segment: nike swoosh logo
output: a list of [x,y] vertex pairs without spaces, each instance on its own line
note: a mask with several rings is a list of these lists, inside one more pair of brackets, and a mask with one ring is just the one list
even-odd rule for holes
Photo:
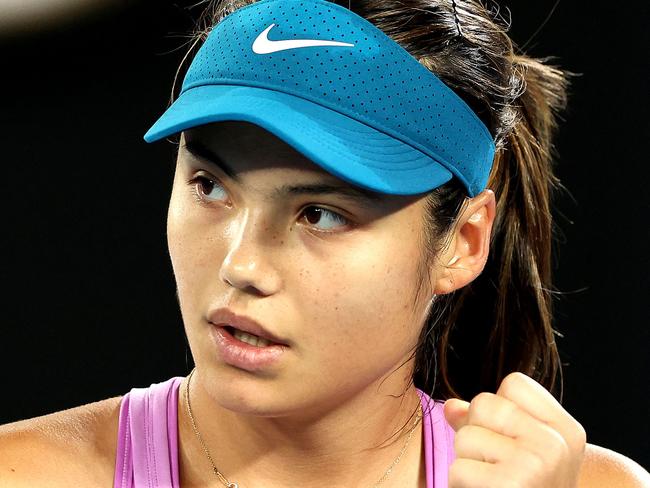
[[306,47],[321,46],[354,46],[354,44],[334,41],[310,39],[299,39],[272,41],[268,39],[268,32],[277,24],[272,24],[258,35],[252,45],[253,52],[260,54],[266,54],[284,50]]

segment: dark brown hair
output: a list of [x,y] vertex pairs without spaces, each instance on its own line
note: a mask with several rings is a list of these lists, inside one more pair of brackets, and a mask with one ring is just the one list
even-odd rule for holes
[[[338,3],[371,22],[394,40],[456,92],[476,113],[491,131],[497,150],[487,186],[495,192],[497,212],[491,236],[489,257],[483,272],[470,284],[451,293],[435,297],[415,352],[414,385],[438,399],[458,397],[468,400],[482,391],[496,391],[503,378],[512,371],[520,371],[530,376],[553,393],[561,366],[552,321],[552,247],[554,240],[551,206],[554,191],[563,188],[553,171],[554,148],[552,141],[559,113],[566,105],[569,73],[547,63],[550,58],[536,59],[519,52],[507,33],[510,26],[500,15],[496,4],[491,8],[477,0],[345,0]],[[427,212],[423,223],[422,274],[419,278],[418,295],[422,292],[430,264],[443,248],[468,197],[463,186],[454,178],[446,184],[430,192],[426,198]],[[255,0],[210,1],[199,20],[191,50],[207,37],[210,28],[224,17]]]

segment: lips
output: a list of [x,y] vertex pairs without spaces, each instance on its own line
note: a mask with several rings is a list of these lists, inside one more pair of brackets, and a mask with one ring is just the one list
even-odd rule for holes
[[210,324],[208,331],[215,345],[217,353],[217,357],[226,364],[233,366],[239,369],[255,373],[271,373],[278,368],[291,349],[285,345],[275,344],[271,344],[263,347],[255,346],[239,340],[230,333],[226,327]]
[[238,314],[227,308],[223,307],[210,311],[207,317],[208,321],[214,325],[219,326],[229,326],[263,338],[275,344],[290,346],[290,341],[275,334],[265,328],[258,322],[252,318],[244,315]]
[[[229,325],[224,326],[224,328],[228,333],[239,340],[258,347],[264,347],[270,345],[279,345],[276,343],[274,343],[264,338],[246,333]],[[245,334],[246,339],[239,334]],[[248,338],[253,338],[251,343]],[[241,337],[235,337],[236,335]]]

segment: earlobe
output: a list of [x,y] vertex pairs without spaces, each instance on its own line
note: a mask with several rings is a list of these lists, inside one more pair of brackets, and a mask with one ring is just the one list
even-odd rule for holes
[[436,281],[434,292],[439,295],[449,293],[466,285],[472,281],[482,272],[488,257],[491,231],[495,216],[496,206],[494,194],[491,190],[485,190],[471,200],[469,204],[458,218],[457,223],[453,230],[451,244],[443,254],[438,262],[443,264],[437,271],[438,277]]

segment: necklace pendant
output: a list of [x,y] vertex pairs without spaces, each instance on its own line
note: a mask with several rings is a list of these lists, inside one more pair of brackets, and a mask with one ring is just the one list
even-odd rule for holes
[[231,482],[228,484],[228,488],[239,488],[237,483],[235,482]]

